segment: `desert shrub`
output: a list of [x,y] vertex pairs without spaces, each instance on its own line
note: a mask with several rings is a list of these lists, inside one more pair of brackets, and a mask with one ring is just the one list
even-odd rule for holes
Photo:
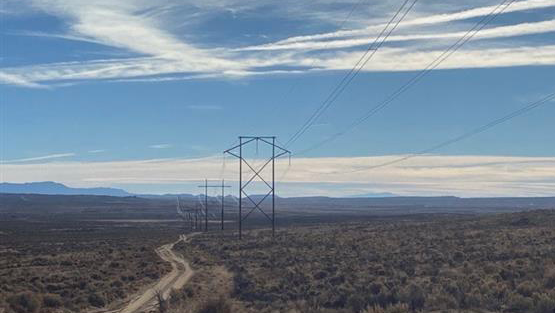
[[408,306],[405,304],[395,304],[395,305],[387,307],[385,311],[385,313],[406,313],[410,312]]
[[534,312],[537,313],[551,313],[555,312],[555,298],[547,294],[542,294],[537,296],[537,298]]
[[544,284],[545,288],[550,289],[551,289],[555,288],[555,269],[550,269],[546,274]]
[[[404,311],[439,312],[534,312],[549,313],[550,299],[554,299],[555,277],[553,262],[555,255],[552,244],[555,239],[555,229],[551,226],[555,220],[555,211],[527,213],[542,224],[530,224],[526,228],[506,227],[515,215],[499,215],[454,221],[398,222],[360,223],[303,227],[282,231],[271,245],[264,237],[248,236],[241,242],[226,242],[224,246],[210,235],[196,236],[185,250],[188,255],[197,253],[198,263],[224,265],[233,273],[234,287],[232,294],[236,299],[261,312],[307,312],[356,312],[362,306],[373,312],[387,312],[392,304],[405,303]],[[311,306],[310,310],[292,309],[291,304],[303,299]]]
[[175,306],[179,304],[182,304],[187,298],[187,294],[183,291],[185,290],[179,291],[175,289],[170,290],[169,301],[170,306]]
[[103,307],[106,303],[105,304],[105,299],[100,295],[97,293],[93,293],[88,296],[88,301],[90,305],[97,307]]
[[243,272],[240,272],[235,275],[233,279],[234,281],[234,294],[239,296],[247,294],[249,291],[253,289],[253,284],[246,276]]
[[461,292],[458,285],[453,281],[449,280],[448,280],[444,282],[443,288],[444,290],[447,294],[452,296],[457,299],[458,298],[460,298]]
[[347,306],[351,308],[353,311],[354,312],[358,312],[362,309],[363,309],[365,305],[365,301],[361,296],[357,295],[353,295],[349,297],[347,301]]
[[381,306],[375,305],[374,306],[366,308],[365,310],[360,313],[385,313],[385,311]]
[[474,291],[470,293],[465,295],[465,306],[468,308],[481,308],[482,306],[482,297],[478,290],[472,290]]
[[381,306],[375,306],[369,307],[362,311],[360,312],[363,313],[408,313],[410,312],[409,307],[405,304],[397,304],[384,308]]
[[232,308],[230,303],[228,299],[221,297],[220,298],[214,299],[210,299],[203,303],[198,310],[197,313],[230,313],[232,312]]
[[520,283],[517,287],[517,292],[523,296],[526,297],[531,297],[534,292],[536,288],[536,286],[532,283],[528,281],[527,281]]
[[60,307],[62,305],[62,301],[60,296],[56,294],[45,294],[47,295],[43,295],[43,304],[45,307],[54,308]]
[[21,313],[30,313],[37,312],[40,308],[40,302],[39,297],[35,294],[28,292],[20,293],[12,296],[7,299],[7,301],[12,309],[16,312]]
[[459,308],[458,301],[452,295],[444,293],[440,293],[438,294],[434,294],[430,296],[427,300],[427,303],[436,307],[440,309],[455,309]]
[[163,294],[160,290],[158,290],[155,292],[155,296],[158,309],[158,312],[163,313],[168,312],[169,302],[167,299],[164,299]]
[[36,257],[31,260],[31,265],[36,266],[44,266],[49,264],[49,260],[43,257]]
[[509,295],[508,302],[508,310],[511,312],[531,312],[534,307],[533,299],[522,296],[518,294],[513,293]]
[[60,262],[60,265],[63,266],[72,266],[73,264],[74,263],[68,260],[64,260]]
[[122,299],[125,298],[125,292],[123,289],[119,288],[113,288],[107,292],[107,295],[109,295],[109,298],[114,299],[114,298],[118,299]]
[[313,275],[314,279],[319,280],[324,278],[327,277],[328,273],[325,271],[319,271],[317,272]]
[[410,284],[405,292],[405,300],[409,305],[410,309],[413,311],[419,310],[423,308],[426,300],[423,289],[418,285],[414,284]]
[[380,282],[375,282],[371,284],[370,284],[369,288],[372,294],[376,295],[380,293],[380,291],[384,288],[383,284],[379,283]]
[[453,260],[458,263],[462,263],[466,258],[464,253],[460,251],[456,251],[453,255]]

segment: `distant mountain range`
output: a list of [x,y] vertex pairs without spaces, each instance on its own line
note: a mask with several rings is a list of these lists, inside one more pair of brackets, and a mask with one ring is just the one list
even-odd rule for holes
[[132,196],[134,195],[122,189],[98,187],[99,188],[72,188],[59,183],[49,181],[47,182],[14,183],[0,183],[0,193],[34,194],[63,195],[95,195],[116,196],[120,197],[127,196]]
[[398,195],[391,193],[387,192],[383,192],[381,193],[368,193],[350,196],[345,197],[348,198],[377,198],[394,197],[398,197]]
[[[185,199],[189,198],[198,197],[198,195],[186,194],[165,194],[161,195],[145,194],[136,194],[130,193],[122,189],[105,187],[89,188],[73,188],[60,183],[49,181],[44,182],[12,183],[0,183],[0,193],[25,194],[67,195],[89,195],[112,196],[124,197],[127,196],[138,196],[148,198],[174,198],[178,196]],[[397,195],[385,192],[383,193],[370,193],[345,197],[348,198],[375,198],[396,197]],[[252,200],[261,200],[265,195],[251,195]],[[234,196],[228,195],[225,198]]]

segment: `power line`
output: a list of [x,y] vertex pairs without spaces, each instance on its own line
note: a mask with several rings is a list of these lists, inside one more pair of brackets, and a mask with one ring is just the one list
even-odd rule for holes
[[498,125],[528,112],[555,99],[555,92],[554,92],[541,99],[527,105],[504,116],[460,135],[433,146],[391,161],[385,162],[377,165],[365,167],[364,169],[359,169],[351,171],[347,171],[328,173],[326,174],[352,173],[357,172],[379,168],[395,164],[403,161],[435,151],[444,147],[458,142],[488,130]]
[[[374,55],[400,23],[412,9],[418,0],[413,0],[413,2],[389,31],[388,29],[410,1],[411,0],[405,0],[401,6],[375,39],[372,43],[368,45],[367,49],[351,69],[336,86],[324,101],[314,112],[309,118],[290,138],[286,143],[286,147],[290,146],[312,126],[316,121],[333,103],[342,93],[350,83],[358,74],[367,63]],[[368,55],[372,50],[372,54]]]
[[[316,121],[329,107],[355,77],[364,66],[373,56],[377,50],[382,45],[392,32],[395,29],[408,13],[417,0],[415,0],[411,6],[402,17],[376,47],[376,45],[384,34],[407,4],[410,0],[405,0],[398,10],[389,21],[372,43],[368,45],[366,50],[351,69],[336,86],[324,101],[314,112],[309,118],[286,143],[287,147],[291,145],[313,125]],[[364,61],[370,51],[373,51],[368,58]]]
[[[340,24],[338,28],[338,30],[342,30],[347,21],[350,19],[356,9],[362,2],[367,0],[360,0],[354,4],[348,14],[345,18]],[[291,95],[298,85],[299,84],[292,84],[287,93],[283,98],[282,101],[285,102],[288,98]],[[317,60],[318,59],[313,59],[312,63],[307,68],[311,68],[316,64]],[[327,41],[323,47],[322,50],[323,50],[327,49],[331,41]],[[278,107],[276,106],[275,105],[274,109]]]
[[[362,3],[369,0],[359,0],[353,4],[351,8],[348,13],[339,25],[338,30],[343,30],[345,24],[349,21],[356,10]],[[288,90],[285,94],[281,100],[281,102],[286,102],[288,98],[289,98],[296,88],[298,88],[299,84],[292,83]],[[275,112],[278,107],[278,102],[274,102],[269,112]],[[309,68],[313,68],[316,63],[318,59],[314,59],[308,67]],[[327,49],[331,42],[332,41],[327,41],[323,47],[323,50]],[[247,133],[250,133],[256,129],[256,127],[252,127]],[[233,145],[237,144],[235,142]]]
[[295,154],[298,155],[303,154],[318,148],[332,141],[350,131],[384,108],[405,92],[423,78],[423,77],[436,68],[471,39],[480,31],[508,8],[516,0],[503,0],[500,4],[495,7],[491,12],[483,17],[469,30],[460,38],[416,75],[391,94],[383,101],[372,108],[359,118],[349,125],[346,129],[331,136],[306,149]]

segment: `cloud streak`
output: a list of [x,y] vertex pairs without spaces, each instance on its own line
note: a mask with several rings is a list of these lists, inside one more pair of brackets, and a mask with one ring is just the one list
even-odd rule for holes
[[[376,40],[376,37],[363,37],[354,39],[315,41],[299,41],[271,44],[241,48],[236,51],[260,51],[283,50],[305,50],[330,49],[346,48],[365,45]],[[511,37],[535,34],[541,34],[555,31],[555,19],[538,22],[496,27],[485,29],[478,33],[473,39],[487,39]],[[461,31],[459,32],[398,35],[391,36],[384,42],[398,42],[418,40],[431,40],[461,38],[467,31]]]
[[11,85],[15,85],[23,87],[34,88],[48,88],[48,87],[28,80],[15,74],[6,73],[1,71],[0,72],[0,83],[8,84]]
[[[555,65],[555,45],[549,45],[547,46],[536,46],[512,48],[470,49],[463,50],[454,54],[448,59],[440,64],[436,69],[486,68],[524,66]],[[443,53],[443,50],[420,51],[408,51],[402,48],[385,48],[375,55],[372,62],[368,63],[364,70],[367,71],[415,71],[425,69],[431,61],[435,59]],[[350,69],[354,63],[360,57],[358,53],[342,53],[340,56],[327,59],[320,59],[317,63],[324,68],[337,70],[344,69]]]
[[[498,6],[492,5],[452,13],[436,14],[429,16],[416,18],[411,20],[406,20],[398,26],[402,28],[426,25],[440,24],[473,18],[484,16],[488,14]],[[361,29],[347,30],[341,30],[325,33],[312,35],[296,36],[281,40],[274,44],[282,44],[296,42],[345,37],[373,34],[376,34],[387,25],[385,24],[378,24],[376,25],[371,25]],[[504,10],[504,14],[515,12],[539,9],[555,6],[555,0],[525,0],[523,1],[518,1],[512,4]]]
[[[388,156],[327,158],[295,158],[289,170],[287,161],[277,162],[276,174],[279,179],[278,188],[281,195],[289,196],[310,195],[321,195],[340,196],[368,192],[390,192],[401,195],[445,195],[468,196],[553,196],[555,192],[555,157],[470,156],[450,156],[432,155],[422,156],[391,167],[351,173],[354,170],[385,162],[400,157],[396,155]],[[210,157],[197,159],[173,159],[106,162],[60,162],[36,164],[2,164],[5,181],[21,182],[53,180],[76,186],[104,186],[139,185],[145,190],[152,186],[164,185],[183,186],[206,178],[221,179],[222,157]],[[228,164],[223,178],[233,184],[238,174],[237,168]]]
[[[0,73],[0,82],[23,87],[40,88],[92,80],[157,82],[162,81],[200,79],[237,79],[254,76],[350,69],[361,54],[362,48],[385,26],[379,22],[349,30],[340,30],[324,33],[290,37],[265,44],[236,47],[197,45],[192,43],[193,33],[180,37],[171,26],[172,16],[167,12],[178,11],[189,5],[171,1],[163,5],[141,0],[135,1],[122,0],[116,1],[70,2],[59,0],[32,0],[32,8],[56,16],[68,24],[66,33],[51,34],[36,32],[26,32],[35,36],[48,36],[62,39],[86,41],[123,50],[134,57],[114,58],[30,65],[5,68]],[[484,6],[449,13],[427,12],[417,12],[418,16],[401,23],[400,29],[392,35],[365,71],[422,70],[431,59],[449,45],[450,41],[463,35],[469,26],[463,21],[489,14],[495,6]],[[525,36],[555,31],[555,20],[541,21],[529,21],[487,28],[478,34],[475,39],[481,40],[480,45],[462,49],[449,60],[439,68],[460,68],[499,67],[533,65],[555,65],[552,42],[533,42],[526,44]],[[248,8],[261,6],[257,2],[215,1],[196,6],[194,10],[185,12],[201,11],[207,14],[213,11],[222,12],[230,8],[246,13]],[[505,10],[504,14],[523,11],[538,10],[555,6],[555,0],[522,0],[514,3]],[[308,8],[299,4],[293,12],[299,19]],[[519,37],[519,41],[511,40],[501,45],[491,40]],[[461,22],[450,27],[456,31],[444,31],[446,23]],[[384,17],[391,13],[383,11]]]
[[[141,58],[135,59],[83,62],[79,64],[68,63],[53,64],[11,69],[13,75],[20,77],[25,83],[19,85],[28,87],[35,81],[57,81],[101,79],[108,80],[119,80],[126,77],[128,81],[146,81],[194,79],[196,75],[159,78],[153,75],[171,75],[189,71],[180,61],[174,62],[153,58]],[[462,49],[440,65],[437,69],[476,68],[547,65],[555,65],[554,46],[550,45],[538,46],[503,48]],[[382,48],[362,71],[395,71],[418,70],[426,68],[430,61],[443,52],[443,50],[415,51],[409,48]],[[307,67],[304,71],[317,70],[337,70],[350,69],[360,56],[360,52],[339,52],[320,56],[298,56],[280,60],[273,60],[273,64],[265,60],[252,59],[250,62],[253,66],[257,64],[261,67],[266,66],[296,66]],[[269,70],[253,67],[253,70],[226,71],[216,74],[198,75],[197,79],[219,78],[236,79],[250,76],[271,75],[304,72],[299,70]],[[138,78],[146,76],[154,76],[149,78]]]
[[4,164],[15,163],[22,163],[27,162],[40,161],[54,159],[71,157],[77,155],[74,153],[60,153],[58,154],[53,154],[42,156],[27,158],[16,159],[10,160],[3,160],[0,162]]
[[156,149],[165,149],[170,148],[174,145],[170,144],[164,143],[166,144],[158,144],[150,145],[149,148]]

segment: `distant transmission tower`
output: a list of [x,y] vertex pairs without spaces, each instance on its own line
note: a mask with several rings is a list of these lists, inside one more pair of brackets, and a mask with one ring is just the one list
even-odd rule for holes
[[[272,236],[275,236],[275,160],[280,157],[287,154],[291,157],[291,152],[284,148],[276,145],[276,136],[239,136],[239,144],[223,152],[234,156],[239,159],[239,199],[238,203],[239,209],[239,217],[238,221],[239,231],[239,238],[242,239],[242,225],[244,220],[254,211],[258,209],[272,224]],[[243,146],[256,142],[258,152],[258,142],[271,146],[271,155],[263,165],[257,169],[244,158],[243,153]],[[246,192],[246,188],[257,178],[266,185],[268,191],[260,201],[256,201]],[[254,206],[244,217],[242,211],[243,203],[243,197],[248,199]],[[262,209],[261,204],[271,195],[271,215],[269,215]],[[244,184],[243,176],[243,165],[245,165],[254,173]],[[271,163],[271,184],[269,178],[264,179],[262,171]]]
[[208,188],[221,188],[221,195],[222,199],[221,204],[221,230],[224,230],[224,210],[225,206],[224,202],[225,196],[225,188],[229,188],[232,186],[229,186],[225,185],[225,181],[223,180],[221,181],[221,185],[209,185],[207,179],[205,179],[204,185],[197,186],[200,188],[204,188],[205,192],[204,196],[205,196],[204,204],[205,226],[205,231],[208,231]]
[[198,206],[198,204],[194,207],[190,207],[185,205],[181,203],[179,196],[177,196],[177,213],[186,223],[190,223],[190,227],[192,231],[198,229],[199,225],[198,226],[199,216],[201,210]]

